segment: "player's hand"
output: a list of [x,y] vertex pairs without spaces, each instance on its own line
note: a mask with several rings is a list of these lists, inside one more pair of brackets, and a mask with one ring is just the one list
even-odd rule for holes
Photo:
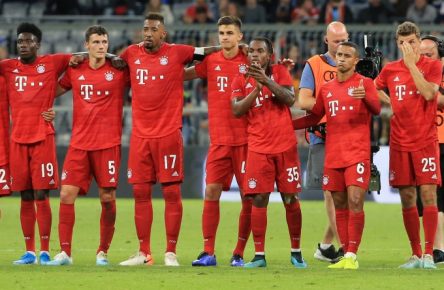
[[363,79],[361,79],[359,83],[359,86],[353,90],[352,95],[352,97],[359,99],[361,99],[365,98],[365,88],[363,83]]
[[268,78],[265,73],[265,72],[260,66],[258,63],[252,63],[248,68],[247,73],[248,71],[248,76],[252,77],[253,78],[258,82],[262,84],[264,84],[267,80],[268,82]]
[[56,114],[54,110],[52,109],[54,108],[49,108],[48,110],[41,113],[41,114],[43,118],[46,122],[52,122],[55,118]]
[[414,52],[412,46],[408,43],[404,42],[401,46],[401,50],[403,55],[403,60],[405,64],[408,68],[415,65],[417,60],[417,56]]
[[278,64],[284,65],[289,71],[294,68],[295,64],[295,63],[292,59],[286,58],[278,60]]
[[116,56],[111,59],[111,65],[115,68],[119,70],[122,70],[126,68],[127,64],[123,59],[117,56]]
[[74,67],[78,66],[81,63],[85,60],[85,58],[84,56],[79,54],[74,54],[76,55],[72,55],[69,62],[69,66]]
[[246,44],[241,43],[241,44],[238,45],[239,48],[243,54],[247,56],[248,54],[248,50],[249,46]]

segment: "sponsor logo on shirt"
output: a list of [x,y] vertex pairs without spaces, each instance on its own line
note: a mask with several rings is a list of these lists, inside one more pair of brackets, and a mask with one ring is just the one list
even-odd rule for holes
[[3,190],[9,190],[10,189],[8,185],[6,183],[2,189]]
[[19,73],[19,70],[17,68],[12,71],[14,73]]
[[215,71],[221,71],[221,68],[218,64],[215,68]]
[[54,185],[55,184],[55,180],[53,179],[51,179],[49,183],[50,185]]
[[332,96],[331,91],[330,93],[329,91],[326,97],[327,98],[333,97]]
[[108,81],[112,81],[114,77],[114,73],[110,71],[107,71],[105,74],[105,79]]
[[246,89],[251,88],[252,88],[252,87],[251,83],[248,83],[245,87]]
[[45,70],[45,65],[43,64],[39,64],[36,68],[38,73],[42,74],[43,73],[44,73],[46,69]]
[[257,180],[253,178],[250,178],[248,181],[248,187],[251,189],[253,189],[257,187]]
[[140,59],[138,59],[133,63],[136,64],[140,65],[141,63]]
[[398,76],[396,76],[393,81],[395,82],[399,82],[400,80]]
[[174,171],[172,174],[173,177],[178,177],[179,175],[177,171]]
[[85,80],[85,79],[84,75],[82,75],[77,79],[80,80]]
[[111,183],[115,183],[116,181],[114,177],[113,177],[108,181]]
[[356,179],[357,181],[363,183],[364,182],[363,177],[360,177]]
[[436,173],[432,175],[431,179],[437,179],[437,174]]
[[167,65],[168,63],[168,58],[167,56],[164,56],[160,57],[160,64],[163,65]]

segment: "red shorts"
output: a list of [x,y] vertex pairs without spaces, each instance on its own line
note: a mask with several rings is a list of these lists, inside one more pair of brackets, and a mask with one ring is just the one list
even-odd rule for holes
[[10,165],[11,183],[12,191],[20,191],[34,189],[34,190],[57,189],[59,181],[56,153],[55,139],[54,135],[47,135],[45,140],[39,142],[28,144],[23,144],[17,143],[11,140],[10,153]]
[[5,164],[0,166],[0,196],[6,196],[11,194],[10,174],[9,168],[9,164]]
[[120,165],[121,146],[118,145],[113,147],[100,150],[87,151],[71,147],[69,147],[64,163],[61,178],[61,184],[76,186],[80,188],[80,194],[85,194],[88,192],[93,176],[100,188],[116,188],[118,184],[118,181]]
[[278,191],[282,193],[297,193],[301,191],[301,180],[300,165],[297,148],[297,144],[291,147],[291,148],[284,152],[275,154],[264,154],[251,151],[248,151],[244,189],[246,194],[268,193],[274,191],[274,184],[276,183]]
[[346,192],[347,187],[352,185],[357,186],[366,190],[368,189],[370,178],[370,163],[369,159],[364,161],[344,168],[324,168],[323,183],[322,189],[325,191],[326,190],[333,192]]
[[248,149],[247,145],[236,146],[216,145],[210,145],[210,146],[206,163],[206,184],[223,184],[223,191],[229,191],[233,176],[233,174],[236,178],[237,182],[241,187],[244,183],[245,169],[247,153]]
[[128,183],[133,184],[151,182],[169,183],[176,182],[182,182],[183,178],[183,143],[181,131],[179,130],[165,137],[155,138],[141,138],[133,135],[131,136],[130,145],[128,167]]
[[417,186],[427,184],[434,184],[441,185],[441,178],[439,152],[438,143],[431,143],[430,145],[418,151],[411,152],[399,151],[390,148],[390,163],[389,179],[391,187],[410,186]]

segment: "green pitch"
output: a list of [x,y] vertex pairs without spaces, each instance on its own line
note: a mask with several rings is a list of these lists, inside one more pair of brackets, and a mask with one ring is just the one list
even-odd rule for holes
[[[290,263],[289,242],[283,206],[278,203],[269,204],[267,242],[266,246],[268,267],[264,269],[253,269],[232,268],[228,266],[231,253],[236,241],[237,223],[240,204],[226,202],[221,204],[221,222],[219,226],[216,250],[219,266],[208,268],[191,268],[191,262],[201,252],[202,244],[200,220],[202,209],[202,200],[185,200],[182,228],[178,246],[178,257],[182,267],[170,268],[163,266],[163,255],[165,244],[163,217],[163,200],[154,201],[155,216],[152,232],[152,249],[156,266],[146,267],[120,267],[116,265],[136,252],[138,245],[133,220],[133,200],[123,199],[117,201],[117,220],[115,236],[109,252],[109,257],[112,267],[95,267],[95,253],[98,242],[100,207],[98,199],[78,199],[76,206],[76,220],[73,245],[73,266],[60,267],[28,266],[13,266],[10,262],[20,257],[24,250],[19,221],[19,198],[1,198],[0,205],[2,216],[0,223],[0,289],[185,289],[189,290],[198,289],[441,289],[444,278],[443,268],[434,271],[420,269],[412,270],[401,270],[396,268],[407,259],[410,253],[407,238],[404,232],[399,205],[383,205],[372,203],[366,203],[366,225],[362,244],[358,255],[361,268],[357,271],[329,270],[326,263],[314,260],[313,255],[316,245],[323,233],[326,223],[322,202],[302,202],[303,218],[302,252],[309,265],[309,269],[295,269]],[[58,217],[58,199],[52,198],[53,216],[53,230],[51,240],[51,255],[57,254],[58,247],[57,223]],[[254,253],[250,239],[245,255],[247,260],[251,259]]]

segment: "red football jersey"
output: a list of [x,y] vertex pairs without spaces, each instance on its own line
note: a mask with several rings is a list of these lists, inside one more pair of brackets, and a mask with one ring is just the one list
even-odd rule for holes
[[0,77],[0,166],[9,163],[8,147],[9,149],[9,114],[8,99],[5,80],[1,75]]
[[206,78],[208,82],[208,104],[209,132],[211,143],[217,145],[224,145],[235,146],[247,144],[247,121],[246,117],[237,118],[233,116],[231,105],[231,85],[235,77],[246,72],[247,57],[240,51],[233,59],[228,59],[224,56],[222,51],[207,55],[202,63],[196,64],[195,68],[197,75],[201,78]]
[[41,113],[52,107],[54,100],[58,79],[68,66],[71,55],[67,54],[56,54],[50,55],[38,56],[32,64],[24,64],[18,59],[10,59],[0,62],[0,73],[4,75],[6,80],[12,117],[12,128],[11,139],[16,142],[26,144],[33,143],[44,140],[48,134],[54,134],[54,128],[52,122],[47,122],[42,118]]
[[73,68],[68,68],[65,74],[58,84],[65,89],[73,91],[73,125],[70,145],[75,148],[85,150],[97,150],[109,148],[121,144],[123,100],[125,87],[129,85],[129,76],[127,70],[119,70],[112,67],[110,61],[106,61],[104,65],[97,69],[91,68],[87,60],[77,67]]
[[[284,152],[297,143],[295,133],[292,126],[291,115],[289,107],[274,100],[274,95],[268,88],[264,86],[255,102],[247,113],[248,125],[248,149],[255,152],[266,154],[272,154]],[[256,86],[256,81],[252,78],[246,78],[245,75],[238,75],[232,85],[232,98],[244,98],[253,91]],[[273,65],[272,70],[272,78],[278,85],[292,87],[293,83],[292,79],[287,69],[281,65]]]
[[[437,107],[437,102],[436,98],[432,101],[426,101],[419,92],[407,67],[406,67],[402,59],[397,61],[391,62],[385,65],[375,82],[378,89],[388,88],[393,114],[391,119],[390,142],[390,146],[399,151],[417,151],[436,141],[437,139],[436,115]],[[426,80],[440,85],[442,76],[442,62],[421,56],[417,64],[418,69],[422,72]]]
[[132,133],[141,138],[156,138],[166,136],[171,134],[178,129],[182,127],[182,115],[184,95],[183,93],[184,69],[185,65],[193,60],[194,47],[186,45],[179,45],[163,43],[160,49],[155,53],[147,53],[142,43],[129,46],[120,56],[128,63],[130,73],[132,93],[132,120],[133,124]]
[[[327,121],[327,128],[325,160],[325,167],[330,168],[343,168],[370,159],[370,127],[372,114],[379,115],[381,107],[373,80],[366,78],[356,72],[352,77],[343,82],[339,82],[336,78],[327,83],[322,86],[316,99],[316,103],[311,112],[311,115],[298,119],[294,121],[295,129],[303,128],[311,125],[315,125],[325,114]],[[354,88],[358,87],[362,78],[366,93],[365,99],[359,99],[351,97]]]

